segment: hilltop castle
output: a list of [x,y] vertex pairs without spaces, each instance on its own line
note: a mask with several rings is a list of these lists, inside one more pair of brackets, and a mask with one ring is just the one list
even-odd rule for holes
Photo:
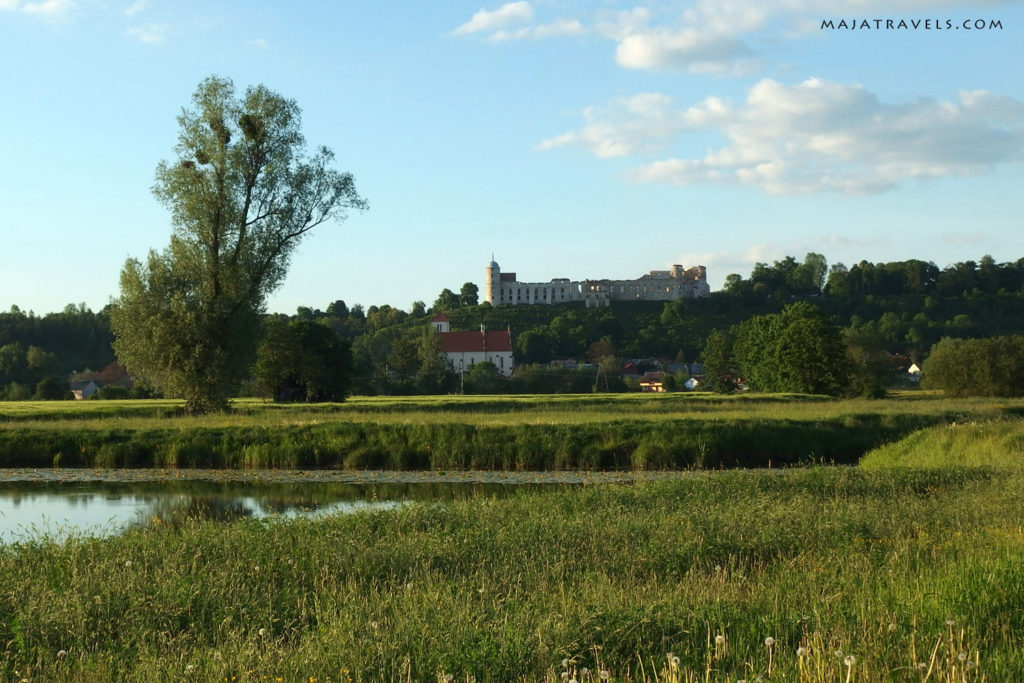
[[673,265],[671,270],[653,271],[634,280],[610,280],[606,279],[571,281],[567,278],[556,278],[547,283],[526,283],[517,281],[516,273],[502,273],[498,264],[493,259],[485,269],[484,299],[493,306],[527,304],[552,304],[579,301],[584,301],[587,308],[609,306],[611,301],[666,301],[684,298],[697,298],[710,296],[705,266],[695,266],[684,270],[681,265]]

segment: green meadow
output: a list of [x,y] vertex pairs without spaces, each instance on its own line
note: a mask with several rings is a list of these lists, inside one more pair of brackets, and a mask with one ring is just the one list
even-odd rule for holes
[[[137,404],[121,415],[108,404],[67,406],[78,415],[44,414],[25,404],[4,415],[3,438],[93,432],[304,430],[345,423],[429,434],[453,425],[491,437],[518,438],[518,430],[609,428],[606,438],[635,434],[616,425],[640,424],[639,434],[703,431],[710,449],[728,443],[725,428],[747,421],[763,430],[807,439],[790,445],[792,468],[701,470],[669,449],[677,475],[629,484],[599,484],[404,506],[317,519],[168,523],[162,519],[114,537],[33,538],[0,547],[0,680],[63,681],[379,681],[1010,681],[1024,678],[1024,436],[1020,401],[956,401],[916,394],[879,402],[835,401],[804,397],[667,397],[550,401],[521,397],[488,399],[372,400],[295,409],[244,403],[228,416],[182,421],[171,404]],[[856,442],[865,449],[842,461],[860,466],[826,466],[827,453],[795,455],[818,425],[837,442],[862,428],[876,435]]]
[[503,470],[700,469],[856,463],[865,452],[926,427],[961,422],[1013,419],[1024,411],[1024,401],[948,400],[919,393],[885,401],[845,400],[796,395],[734,396],[668,394],[659,396],[638,395],[358,398],[341,404],[283,405],[253,401],[236,402],[232,413],[195,418],[181,416],[181,405],[171,401],[92,401],[62,404],[40,402],[0,404],[0,467],[94,467],[327,468],[419,470]]

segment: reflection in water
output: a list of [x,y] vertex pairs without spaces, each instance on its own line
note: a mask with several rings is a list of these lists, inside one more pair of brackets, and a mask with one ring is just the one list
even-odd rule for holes
[[161,523],[177,524],[190,519],[204,519],[224,522],[273,516],[289,517],[351,512],[362,509],[389,509],[410,501],[447,501],[469,497],[505,495],[517,488],[539,486],[535,484],[450,483],[442,482],[353,484],[319,481],[225,481],[178,479],[162,481],[0,481],[0,544],[45,537],[63,538],[76,533],[103,535],[117,533],[130,526],[147,524],[158,518]]

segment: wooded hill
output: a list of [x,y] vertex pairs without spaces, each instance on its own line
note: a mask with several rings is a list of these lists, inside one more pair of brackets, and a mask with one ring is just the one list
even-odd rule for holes
[[[943,338],[983,338],[1024,333],[1024,260],[998,264],[989,256],[944,267],[918,260],[884,263],[833,264],[830,269],[822,255],[810,253],[801,262],[790,256],[771,264],[758,263],[748,278],[730,274],[723,289],[705,299],[668,302],[613,302],[609,308],[587,309],[581,304],[494,307],[477,303],[477,288],[468,282],[458,295],[446,289],[431,308],[417,301],[408,312],[388,306],[349,306],[339,299],[323,310],[301,307],[294,316],[276,315],[276,319],[316,321],[329,327],[352,345],[354,390],[366,392],[373,377],[394,376],[396,366],[412,378],[423,345],[431,343],[424,331],[435,310],[444,310],[453,330],[510,329],[518,365],[541,364],[558,359],[597,361],[604,359],[654,358],[699,361],[707,338],[715,330],[723,331],[755,316],[776,313],[795,301],[805,301],[821,309],[856,344],[881,348],[906,362],[922,362],[933,345]],[[14,309],[0,315],[0,393],[11,398],[12,385],[21,385],[16,397],[25,398],[26,389],[48,376],[65,379],[72,370],[99,369],[114,360],[107,312],[94,313],[83,306],[68,306],[63,312],[40,316]]]

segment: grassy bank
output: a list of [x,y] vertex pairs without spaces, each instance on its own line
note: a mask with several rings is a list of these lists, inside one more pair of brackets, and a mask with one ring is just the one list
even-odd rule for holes
[[875,449],[865,455],[861,462],[862,467],[873,469],[896,467],[990,466],[1008,468],[1024,468],[1024,423],[1017,421],[963,422],[920,430],[898,441]]
[[473,469],[525,470],[757,467],[815,463],[854,463],[866,452],[925,427],[966,420],[988,421],[1020,414],[1024,402],[950,401],[932,397],[868,401],[840,401],[804,396],[587,396],[573,397],[487,397],[365,398],[341,404],[290,407],[243,401],[232,414],[195,418],[180,417],[173,402],[83,402],[54,408],[52,404],[14,404],[0,413],[0,467],[153,467]]
[[812,468],[774,473],[728,472],[683,475],[672,481],[529,493],[306,521],[168,525],[155,520],[150,527],[105,540],[36,541],[0,548],[0,679],[7,680],[414,680],[517,680],[559,680],[563,670],[580,681],[599,679],[602,669],[610,680],[756,680],[1017,680],[1024,671],[1024,534],[1024,478],[1019,474],[975,469],[863,471],[855,468]]

